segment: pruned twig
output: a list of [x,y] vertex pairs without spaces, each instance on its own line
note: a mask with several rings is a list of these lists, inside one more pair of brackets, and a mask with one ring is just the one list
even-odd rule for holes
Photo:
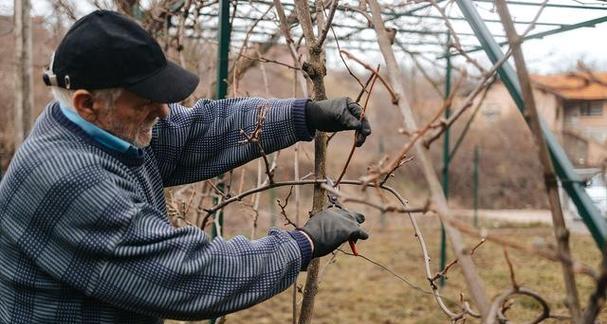
[[263,160],[264,161],[266,173],[270,183],[274,182],[273,175],[274,170],[271,167],[268,159],[264,149],[261,143],[261,136],[263,129],[267,112],[269,108],[266,104],[258,107],[257,121],[254,129],[249,135],[243,130],[241,130],[241,134],[246,138],[242,143],[252,143],[256,145]]
[[[348,58],[353,60],[361,65],[372,73],[376,74],[376,69],[374,69],[368,64],[356,57],[352,54],[349,52],[345,50],[340,50],[340,54],[341,53],[345,54]],[[381,75],[377,73],[377,76],[391,96],[392,100],[392,103],[395,104],[398,102],[398,97],[397,95],[390,85]]]
[[[335,187],[337,187],[344,176],[346,172],[355,150],[357,141],[358,131],[355,131],[354,137],[352,145],[346,161],[342,170],[340,174],[335,183]],[[380,66],[378,65],[377,69],[372,75],[372,79],[365,103],[364,103],[362,111],[359,120],[362,122],[365,116],[368,105],[369,100],[371,96],[375,82],[379,73]],[[361,99],[357,98],[356,103]],[[361,93],[363,93],[365,89],[361,90]]]
[[528,323],[532,324],[539,323],[550,317],[550,308],[548,304],[542,296],[538,293],[528,288],[522,287],[517,288],[510,288],[500,294],[492,303],[487,323],[493,324],[499,318],[501,323],[505,318],[505,314],[503,314],[503,306],[506,301],[511,297],[517,295],[523,295],[528,296],[532,298],[538,302],[542,308],[542,312],[533,320]]
[[294,227],[294,228],[298,228],[298,225],[292,221],[291,220],[287,215],[286,210],[286,208],[289,202],[289,200],[292,194],[293,188],[296,186],[291,186],[289,190],[289,192],[284,201],[284,203],[279,199],[275,200],[279,206],[281,210],[281,214],[284,218],[286,222],[284,225],[290,225]]
[[595,290],[589,297],[588,304],[584,312],[583,317],[583,324],[594,324],[597,317],[600,311],[605,305],[607,289],[607,249],[603,248],[601,267],[600,275],[597,281],[597,284]]
[[[458,260],[459,259],[454,259],[447,263],[447,264],[444,269],[439,272],[438,272],[431,278],[429,278],[429,282],[430,281],[432,285],[435,285],[435,281],[439,279],[440,278],[445,277],[450,268],[457,264]],[[481,239],[470,251],[470,255],[473,255],[478,248],[484,243],[487,241],[485,239]]]

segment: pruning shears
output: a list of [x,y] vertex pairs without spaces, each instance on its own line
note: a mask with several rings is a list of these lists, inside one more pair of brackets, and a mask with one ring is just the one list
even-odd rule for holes
[[[327,195],[329,203],[329,208],[332,207],[341,208],[339,209],[344,209],[340,202],[338,200],[338,195],[334,193],[328,191]],[[358,256],[358,252],[354,240],[350,239],[348,242],[354,256]],[[339,187],[334,185],[336,184],[328,177],[326,177],[326,180],[327,184],[331,186],[335,191],[339,192]]]

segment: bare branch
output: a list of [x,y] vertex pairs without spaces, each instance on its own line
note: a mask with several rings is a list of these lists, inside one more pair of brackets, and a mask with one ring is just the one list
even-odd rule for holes
[[[324,57],[323,48],[316,46],[316,40],[314,34],[307,0],[295,0],[295,6],[299,22],[304,34],[308,51],[308,60],[301,66],[310,78],[312,83],[313,100],[326,100],[326,90],[324,82],[324,77],[326,74],[326,67],[324,61]],[[319,260],[315,259],[310,262],[306,279],[304,294],[299,321],[300,324],[307,324],[311,322],[314,308],[315,299],[318,289],[318,282]],[[326,178],[327,134],[318,131],[314,140],[315,146],[314,173],[315,179],[321,179]],[[319,185],[315,185],[313,194],[312,207],[312,214],[316,213],[322,210],[326,204],[327,198],[325,191]],[[318,26],[322,27],[322,23],[324,11],[322,4],[322,0],[317,0],[316,5]]]
[[453,41],[451,45],[459,52],[459,54],[466,58],[466,60],[476,67],[480,71],[485,74],[485,69],[473,58],[462,48],[461,43],[459,39],[458,34],[447,15],[442,7],[441,8],[435,0],[427,0],[439,12],[442,17],[444,21],[446,26],[450,32],[451,37]]
[[273,6],[269,5],[267,10],[257,19],[252,23],[248,30],[246,34],[242,45],[239,51],[237,59],[235,61],[231,70],[236,70],[236,66],[238,65],[240,61],[239,58],[245,56],[242,54],[244,54],[247,48],[249,39],[251,35],[255,28],[273,8]]
[[534,299],[539,303],[542,308],[542,313],[532,321],[529,323],[539,323],[550,317],[550,308],[544,298],[536,292],[530,289],[523,287],[517,288],[511,288],[507,290],[498,296],[494,301],[491,306],[490,312],[489,314],[488,323],[493,324],[498,318],[505,319],[505,316],[501,310],[503,305],[507,300],[509,298],[516,295],[525,295],[530,297]]
[[519,290],[520,286],[517,282],[515,276],[514,268],[509,256],[507,248],[503,248],[504,256],[508,266],[510,275],[511,282],[514,289],[515,290]]
[[[409,280],[398,274],[386,266],[378,262],[373,260],[366,256],[359,253],[356,257],[359,257],[376,266],[388,272],[393,276],[403,282],[410,287],[425,294],[432,294],[432,292],[426,290],[414,284]],[[354,254],[347,252],[340,248],[336,250],[348,256],[355,256]]]
[[241,143],[252,143],[257,145],[260,154],[263,159],[266,169],[266,173],[270,183],[274,182],[273,175],[273,170],[269,162],[266,154],[261,143],[261,136],[263,129],[267,112],[270,108],[266,105],[261,105],[263,106],[258,107],[257,122],[255,128],[251,133],[252,134],[248,134],[243,130],[241,130],[241,134],[247,138]]
[[[464,253],[464,243],[460,232],[449,224],[451,217],[445,196],[431,161],[425,149],[418,142],[415,147],[416,160],[420,163],[425,178],[430,190],[434,206],[443,224],[453,250],[458,259],[472,299],[485,320],[489,311],[490,304],[482,281],[470,256]],[[402,81],[402,76],[398,62],[391,46],[389,36],[386,32],[384,23],[381,16],[381,7],[376,0],[367,0],[371,10],[373,23],[381,53],[384,58],[391,82],[400,97],[398,104],[408,131],[412,132],[417,129],[415,118],[407,101]]]
[[[431,278],[429,279],[431,283],[431,284],[435,284],[436,280],[442,277],[445,277],[447,273],[453,266],[457,264],[458,260],[454,259],[447,263],[447,264],[444,269],[437,273]],[[474,255],[476,251],[482,244],[486,242],[486,240],[485,239],[481,239],[470,251],[470,255]]]
[[277,60],[271,59],[264,57],[260,56],[254,57],[243,54],[240,54],[241,57],[244,57],[250,60],[255,60],[262,63],[271,63],[279,65],[295,70],[301,70],[301,68],[296,66],[291,65],[287,63],[281,62]]
[[321,32],[316,44],[317,47],[322,47],[325,40],[329,31],[331,28],[335,13],[338,6],[339,1],[337,0],[332,0],[332,4],[331,4],[329,16],[328,16],[323,29]]
[[[387,81],[379,74],[377,74],[377,76],[382,83],[390,94],[392,99],[392,103],[395,104],[398,102],[398,97],[395,92]],[[375,69],[374,69],[369,65],[361,60],[357,58],[352,54],[345,50],[339,50],[341,51],[339,52],[344,54],[349,58],[353,60],[361,65],[371,72],[375,74]]]
[[[496,7],[505,30],[512,50],[518,77],[526,109],[525,117],[539,148],[539,158],[543,167],[545,188],[550,203],[554,232],[557,242],[558,253],[571,260],[571,255],[569,243],[569,232],[566,226],[561,205],[557,177],[550,155],[546,141],[543,135],[540,117],[536,105],[530,80],[520,42],[521,38],[517,33],[505,0],[496,0]],[[561,262],[566,291],[566,303],[574,323],[581,321],[582,313],[575,279],[575,275],[570,263],[566,262]]]
[[593,268],[577,261],[568,256],[560,254],[556,251],[549,249],[533,246],[528,246],[519,242],[513,241],[491,233],[487,229],[480,230],[476,229],[461,221],[451,218],[448,223],[463,233],[493,242],[505,247],[509,247],[528,254],[539,256],[548,260],[556,262],[563,262],[571,266],[574,272],[586,275],[596,280],[598,276]]
[[[337,187],[344,176],[346,172],[350,162],[353,156],[353,154],[356,148],[357,137],[359,136],[358,131],[355,131],[353,143],[345,164],[340,174],[335,183],[335,187]],[[371,76],[372,81],[368,92],[367,97],[362,110],[360,118],[361,122],[365,116],[366,110],[368,106],[368,103],[372,93],[375,82],[379,73],[380,66],[378,65],[377,69]],[[358,103],[363,92],[364,94],[365,89],[363,88],[360,93],[359,98],[355,98]]]
[[540,7],[537,12],[536,14],[529,24],[526,30],[521,34],[521,38],[523,38],[527,36],[529,32],[530,32],[535,28],[536,24],[540,17],[548,2],[548,0],[544,0],[540,5]]
[[460,133],[460,135],[449,154],[449,160],[452,161],[460,146],[464,139],[466,134],[468,134],[468,131],[471,125],[481,108],[493,83],[498,79],[494,76],[489,82],[489,86],[485,87],[483,92],[480,98],[476,104],[472,112],[470,117]]
[[341,198],[342,203],[348,203],[348,202],[367,205],[380,211],[383,213],[393,212],[400,213],[426,213],[429,209],[429,203],[424,206],[415,208],[406,208],[398,206],[390,205],[380,205],[372,202],[368,200],[348,195],[340,191],[337,191],[334,187],[327,184],[320,185],[327,191]]
[[441,117],[448,108],[452,106],[453,100],[460,87],[466,75],[462,75],[455,84],[454,88],[451,92],[446,100],[444,100],[441,108],[432,120],[429,127],[432,128],[439,128],[439,131],[437,132],[429,138],[424,141],[424,146],[428,149],[433,142],[440,137],[443,133],[448,127],[447,123],[442,121],[438,123],[434,122]]
[[402,50],[410,56],[414,64],[417,68],[422,74],[423,76],[437,93],[439,96],[444,97],[443,92],[439,87],[438,82],[434,80],[430,77],[417,58],[419,54],[413,52],[409,50],[401,43],[397,41],[396,44]]
[[295,5],[300,25],[303,31],[303,34],[306,40],[307,47],[312,48],[316,47],[316,38],[313,31],[312,24],[312,19],[310,15],[310,10],[307,1],[295,1]]
[[589,296],[588,306],[586,308],[583,315],[583,324],[594,324],[597,316],[601,310],[604,306],[606,298],[607,288],[607,249],[603,248],[603,254],[601,266],[601,271],[600,276],[597,281],[597,285],[594,292]]
[[295,228],[298,228],[298,225],[291,221],[286,212],[286,208],[289,202],[289,199],[291,196],[294,186],[291,186],[288,195],[286,196],[284,204],[282,203],[280,199],[277,199],[277,203],[279,206],[281,210],[281,215],[285,218],[286,222],[284,225],[291,225]]
[[[483,77],[481,81],[477,86],[466,98],[460,106],[448,120],[442,120],[436,124],[436,120],[442,116],[444,111],[450,104],[450,100],[444,101],[442,106],[427,125],[422,128],[413,132],[413,137],[403,147],[397,156],[392,159],[386,166],[378,169],[374,169],[369,171],[367,176],[360,178],[365,182],[370,183],[377,180],[380,177],[385,176],[384,180],[382,183],[386,181],[388,176],[400,166],[401,162],[410,150],[414,148],[417,141],[425,135],[429,131],[434,128],[440,128],[437,134],[433,135],[426,144],[427,146],[440,135],[447,127],[452,125],[474,102],[474,99],[480,94],[482,90],[488,87],[492,84],[493,76],[496,72],[499,66],[503,64],[509,56],[509,52],[505,57],[499,60]],[[455,91],[452,91],[451,99]]]

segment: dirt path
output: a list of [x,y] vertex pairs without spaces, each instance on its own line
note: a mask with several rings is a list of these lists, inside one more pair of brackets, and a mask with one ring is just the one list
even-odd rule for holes
[[[552,220],[550,210],[524,209],[502,209],[498,210],[484,209],[479,209],[478,214],[479,220],[488,220],[502,222],[524,223],[529,224],[535,223],[552,224]],[[567,217],[566,222],[570,231],[581,234],[589,234],[589,233],[584,223],[579,219],[575,219],[571,217]],[[474,211],[469,209],[457,209],[453,211],[454,215],[473,218]]]

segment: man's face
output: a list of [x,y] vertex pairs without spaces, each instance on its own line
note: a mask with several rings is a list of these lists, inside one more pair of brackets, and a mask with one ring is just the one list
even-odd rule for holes
[[100,110],[96,120],[96,124],[107,131],[131,143],[140,148],[148,146],[152,138],[152,128],[160,118],[166,118],[169,114],[169,108],[167,104],[155,103],[147,99],[140,97],[133,93],[126,90],[123,90],[117,99],[113,108]]

